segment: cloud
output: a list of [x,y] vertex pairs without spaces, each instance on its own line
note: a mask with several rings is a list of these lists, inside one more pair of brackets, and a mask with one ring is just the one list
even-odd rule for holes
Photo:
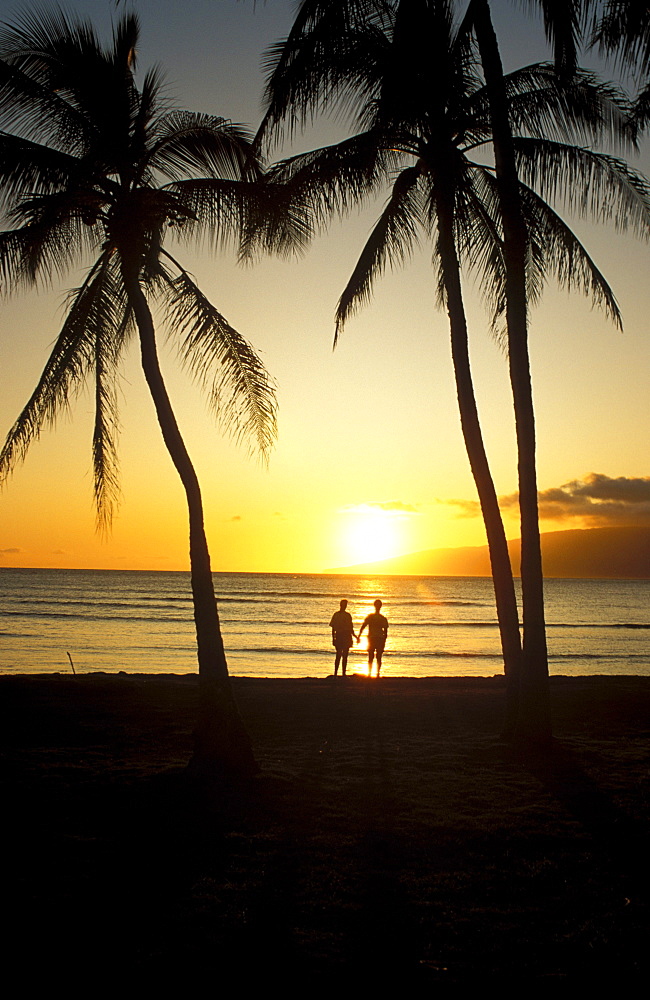
[[237,522],[242,520],[242,516],[240,515],[235,515],[228,519],[232,522]]
[[392,501],[370,501],[342,508],[345,513],[367,513],[378,510],[391,513],[410,514],[420,514],[420,511],[416,505],[397,500]]
[[11,555],[20,553],[22,550],[16,547],[8,547],[10,548],[0,549],[0,555]]
[[472,518],[479,517],[481,513],[479,501],[456,499],[438,499],[437,503],[457,508],[457,516],[460,518]]
[[[592,473],[581,480],[573,480],[561,486],[540,491],[538,495],[540,517],[546,520],[563,521],[577,518],[590,526],[603,526],[625,524],[635,525],[650,524],[650,477],[643,478],[609,477],[603,474]],[[518,493],[503,497],[499,501],[503,510],[518,504]]]

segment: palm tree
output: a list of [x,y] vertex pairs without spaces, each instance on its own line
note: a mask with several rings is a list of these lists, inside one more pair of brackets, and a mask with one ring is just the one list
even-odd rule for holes
[[[387,182],[393,171],[399,171],[387,204],[340,299],[336,316],[335,344],[348,318],[367,297],[387,262],[405,258],[413,248],[419,226],[435,241],[440,297],[449,314],[452,354],[462,431],[483,514],[490,555],[496,605],[509,696],[507,718],[514,713],[521,655],[518,609],[506,537],[483,440],[470,367],[467,330],[457,245],[463,239],[469,255],[471,243],[485,239],[483,205],[477,215],[474,199],[481,197],[471,179],[472,164],[463,154],[481,142],[486,122],[473,117],[468,103],[480,87],[472,68],[472,41],[464,30],[455,33],[447,7],[431,8],[430,34],[436,49],[420,62],[413,53],[413,43],[422,36],[422,25],[407,19],[401,9],[389,17],[381,6],[373,24],[360,20],[345,45],[344,64],[335,88],[348,86],[346,62],[369,67],[363,84],[355,78],[351,89],[364,92],[367,100],[355,110],[357,119],[368,122],[367,130],[338,145],[294,158],[276,167],[276,176],[316,202],[317,215],[337,207],[342,210]],[[293,36],[279,53],[269,84],[269,109],[262,132],[283,119],[289,103],[279,99],[285,86],[300,83],[292,73],[288,79],[283,61],[291,61],[292,47],[301,65],[314,66],[314,45],[320,45],[320,37],[312,38],[294,29]],[[316,80],[313,98],[318,100],[321,82]],[[340,24],[334,34],[342,41],[345,37]],[[311,81],[304,81],[304,97]]]
[[[89,380],[94,384],[95,417],[93,443],[95,498],[100,528],[108,529],[118,492],[116,377],[126,347],[137,336],[144,373],[165,444],[185,490],[188,508],[191,579],[199,665],[199,712],[193,761],[223,772],[251,773],[256,768],[251,745],[232,694],[214,592],[199,483],[184,442],[160,370],[150,301],[155,299],[190,371],[207,391],[217,415],[237,438],[249,438],[266,453],[275,433],[275,393],[262,364],[251,347],[198,288],[190,274],[163,244],[166,234],[180,241],[207,234],[215,243],[237,237],[271,210],[271,199],[246,131],[222,118],[175,109],[163,98],[159,70],[148,71],[139,90],[133,76],[139,29],[137,16],[124,14],[114,26],[112,44],[103,46],[92,25],[55,8],[24,16],[0,33],[0,158],[1,198],[9,228],[0,234],[0,274],[5,291],[48,282],[92,259],[78,287],[70,295],[68,312],[36,388],[8,435],[0,456],[0,474],[4,480],[45,425],[52,424],[73,395]],[[268,229],[276,246],[289,239],[289,228],[276,219]]]
[[509,371],[513,395],[517,447],[521,545],[520,571],[522,592],[523,654],[518,725],[536,742],[547,740],[551,734],[548,666],[540,532],[537,493],[535,424],[528,344],[526,269],[528,235],[520,196],[518,176],[504,74],[487,0],[470,0],[470,14],[474,20],[489,99],[496,173],[503,238],[503,251],[506,279],[505,297]]
[[[489,102],[500,215],[502,223],[508,353],[516,426],[521,534],[521,565],[523,628],[523,650],[520,719],[520,727],[528,739],[544,741],[550,736],[549,692],[542,561],[537,494],[535,421],[528,343],[528,319],[526,285],[526,272],[531,240],[520,192],[520,166],[509,105],[506,82],[488,0],[470,0],[467,17],[474,23]],[[531,0],[529,5],[543,10],[547,36],[553,42],[558,79],[569,87],[576,74],[576,52],[583,35],[587,13],[596,6],[592,0]],[[635,189],[641,200],[622,198],[619,213],[608,197],[599,205],[592,196],[591,205],[602,218],[609,221],[612,217],[623,227],[630,222],[647,227],[647,192],[640,181]],[[614,138],[623,143],[633,136],[629,120],[619,123]],[[588,172],[575,175],[583,190],[587,190]]]
[[[464,437],[486,526],[509,692],[508,729],[518,708],[519,626],[505,535],[480,430],[469,362],[459,258],[480,271],[495,322],[510,315],[509,288],[499,208],[499,186],[491,164],[475,159],[492,139],[492,118],[487,92],[479,76],[472,41],[472,13],[455,29],[450,2],[324,4],[305,0],[289,38],[271,52],[267,113],[262,132],[307,119],[321,106],[351,109],[364,130],[338,145],[290,159],[280,168],[283,179],[320,200],[321,212],[346,208],[397,174],[390,199],[365,248],[337,309],[337,335],[352,310],[369,297],[373,282],[388,262],[399,263],[413,250],[419,229],[435,240],[440,295],[449,313],[454,367]],[[621,161],[578,148],[568,141],[623,127],[625,109],[618,94],[584,73],[576,77],[571,88],[561,87],[550,66],[523,69],[506,79],[509,112],[518,127],[517,153],[529,184],[518,183],[518,197],[531,239],[526,245],[524,303],[537,296],[549,271],[568,285],[577,284],[620,321],[612,292],[580,243],[533,187],[544,187],[545,171],[573,182],[592,181],[595,194],[611,187],[610,199],[643,196],[643,188]]]

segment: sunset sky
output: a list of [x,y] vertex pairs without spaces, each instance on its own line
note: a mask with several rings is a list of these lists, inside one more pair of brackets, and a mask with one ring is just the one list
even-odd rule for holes
[[[301,260],[266,259],[245,269],[235,263],[234,252],[217,257],[182,250],[183,258],[215,305],[259,351],[279,389],[279,437],[267,468],[226,439],[209,415],[205,401],[181,371],[172,347],[162,351],[168,387],[202,486],[214,570],[316,572],[429,548],[484,544],[485,538],[460,430],[445,314],[437,309],[429,247],[399,271],[384,276],[371,303],[348,323],[337,350],[332,351],[334,308],[380,206],[382,199],[364,213],[333,224]],[[531,352],[538,435],[538,472],[544,531],[615,524],[650,524],[648,373],[650,369],[650,249],[646,243],[577,221],[575,226],[617,295],[626,328],[621,334],[579,294],[568,295],[551,286],[531,316]],[[46,430],[0,495],[0,566],[188,569],[186,514],[183,491],[163,445],[134,346],[123,371],[120,444],[123,500],[108,540],[95,534],[91,462],[92,398],[82,393],[54,430]],[[163,66],[175,104],[257,126],[261,111],[262,52],[289,30],[294,8],[292,0],[187,0],[141,0],[132,4],[142,22],[139,75],[157,61]],[[3,302],[0,314],[0,434],[4,436],[33,390],[62,318],[65,291],[76,282],[74,274],[66,286],[42,293],[22,293]],[[518,536],[514,431],[506,357],[490,337],[477,288],[468,280],[466,292],[475,383],[489,456],[511,539]],[[507,69],[547,56],[540,24],[525,17],[518,2],[494,2]],[[108,0],[77,0],[66,5],[108,28],[116,6]],[[338,136],[341,130],[328,122],[293,147],[305,149]],[[19,6],[0,0],[3,21]],[[648,148],[636,165],[650,172]]]

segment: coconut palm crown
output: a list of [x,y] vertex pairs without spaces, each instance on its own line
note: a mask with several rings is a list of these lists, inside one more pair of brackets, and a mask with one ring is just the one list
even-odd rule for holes
[[172,235],[176,245],[204,237],[215,247],[242,237],[253,225],[260,241],[271,240],[275,249],[286,249],[299,231],[288,224],[264,178],[246,130],[222,118],[176,109],[164,98],[160,71],[150,70],[138,88],[134,74],[139,28],[137,16],[124,14],[116,23],[111,44],[103,45],[92,25],[52,8],[23,16],[0,30],[0,201],[7,227],[0,235],[0,280],[4,292],[58,281],[73,269],[84,276],[69,296],[67,314],[37,386],[8,435],[0,456],[0,476],[5,479],[46,425],[50,425],[84,384],[93,385],[95,409],[93,448],[95,495],[99,527],[108,528],[119,491],[117,456],[117,383],[120,362],[130,342],[137,338],[144,370],[165,443],[186,491],[190,528],[190,561],[204,714],[197,753],[252,763],[252,755],[232,701],[212,581],[199,484],[176,421],[159,366],[151,302],[160,310],[167,332],[175,338],[181,359],[208,394],[219,421],[238,438],[244,437],[267,453],[275,432],[275,399],[272,383],[251,345],[227,322],[164,243]]

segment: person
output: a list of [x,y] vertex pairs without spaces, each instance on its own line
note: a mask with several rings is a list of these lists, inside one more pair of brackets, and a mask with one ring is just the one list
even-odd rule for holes
[[335,677],[338,673],[339,663],[341,666],[342,676],[345,676],[349,651],[353,643],[353,638],[359,640],[354,630],[351,614],[346,611],[348,601],[344,598],[340,602],[340,610],[334,613],[330,622],[330,626],[332,630],[332,642],[336,650],[334,672]]
[[375,656],[377,661],[377,678],[379,677],[382,663],[382,659],[388,631],[388,622],[385,616],[380,613],[382,601],[378,599],[374,601],[375,612],[368,615],[365,619],[359,631],[359,640],[365,628],[368,627],[368,677],[372,675],[372,664]]

